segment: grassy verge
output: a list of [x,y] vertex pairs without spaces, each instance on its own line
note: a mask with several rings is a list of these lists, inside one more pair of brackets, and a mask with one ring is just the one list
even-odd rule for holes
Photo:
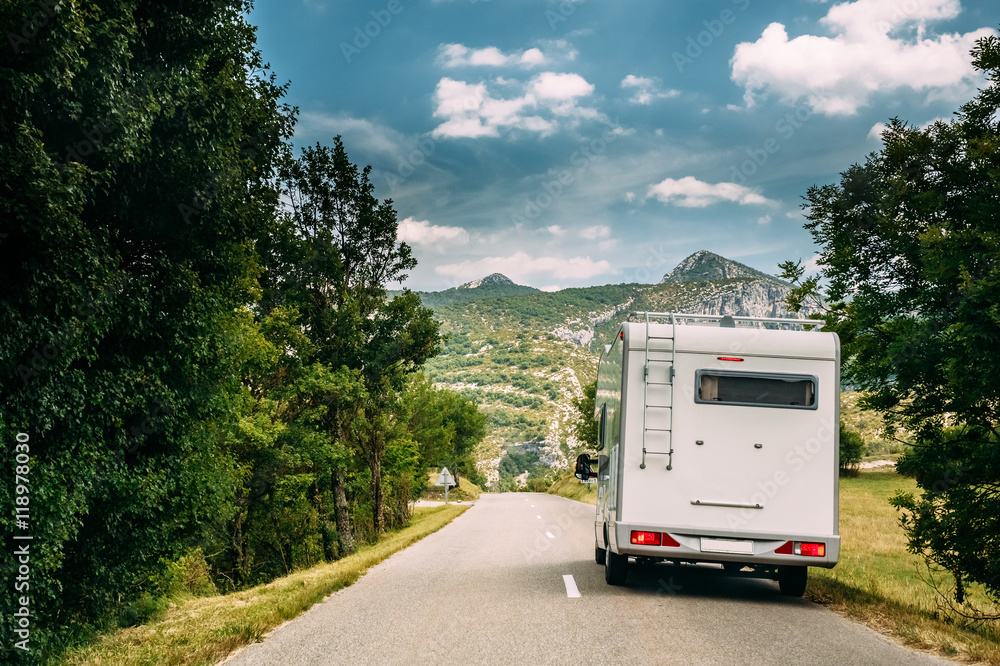
[[266,632],[297,616],[328,595],[353,583],[371,567],[444,526],[469,507],[451,505],[416,510],[410,526],[386,536],[376,544],[365,547],[355,554],[332,563],[321,564],[258,587],[228,595],[194,599],[170,608],[163,619],[146,625],[120,630],[102,637],[92,645],[70,650],[61,662],[66,665],[188,665],[215,664],[240,647],[260,640]]
[[[458,488],[450,488],[448,492],[448,497],[449,501],[472,501],[478,499],[482,491],[479,487],[460,475]],[[438,469],[429,472],[429,486],[422,494],[421,498],[427,500],[440,501],[444,501],[445,497],[444,488],[435,486],[439,473]]]
[[583,483],[573,475],[572,470],[567,470],[561,474],[547,491],[549,494],[553,494],[593,505],[596,505],[596,483],[587,484]]
[[[921,578],[921,572],[926,572],[922,558],[908,553],[896,510],[888,504],[888,499],[899,490],[916,491],[915,482],[892,471],[862,471],[857,478],[841,478],[840,507],[841,555],[837,566],[832,570],[812,568],[806,595],[840,613],[912,647],[967,661],[976,661],[1000,666],[1000,627],[992,626],[973,628],[950,621],[938,613],[935,591]],[[984,598],[973,589],[973,597]]]

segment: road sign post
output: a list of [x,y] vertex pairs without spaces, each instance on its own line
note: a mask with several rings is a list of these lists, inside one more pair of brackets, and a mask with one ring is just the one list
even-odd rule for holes
[[448,491],[450,486],[454,485],[454,481],[452,476],[447,467],[444,467],[439,475],[439,476],[435,485],[441,486],[445,486],[445,501],[448,505]]

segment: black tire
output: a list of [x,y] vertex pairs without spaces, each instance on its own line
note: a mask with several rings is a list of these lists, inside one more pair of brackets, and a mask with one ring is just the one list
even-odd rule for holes
[[595,562],[599,565],[605,565],[606,555],[607,551],[598,546],[595,541]]
[[794,597],[801,597],[804,593],[807,583],[808,567],[804,566],[788,566],[779,568],[778,577],[779,588],[782,595]]
[[617,586],[624,585],[627,579],[628,567],[628,555],[618,554],[608,549],[605,556],[605,577],[607,584]]

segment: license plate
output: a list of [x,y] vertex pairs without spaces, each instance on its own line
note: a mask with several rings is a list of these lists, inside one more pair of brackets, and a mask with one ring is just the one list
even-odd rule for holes
[[754,552],[754,545],[752,541],[723,539],[701,538],[701,551],[705,552],[752,555]]

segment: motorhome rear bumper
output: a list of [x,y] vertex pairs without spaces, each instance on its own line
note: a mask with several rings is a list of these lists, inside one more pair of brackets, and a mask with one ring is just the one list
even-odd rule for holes
[[[834,567],[839,559],[840,535],[765,533],[741,532],[718,533],[664,526],[617,523],[615,527],[615,552],[632,556],[641,556],[679,561],[718,563],[733,562],[753,565]],[[632,531],[667,533],[680,546],[655,546],[631,544]],[[789,542],[823,543],[825,552],[823,556],[784,554],[774,552]],[[740,552],[719,552],[726,549]]]

